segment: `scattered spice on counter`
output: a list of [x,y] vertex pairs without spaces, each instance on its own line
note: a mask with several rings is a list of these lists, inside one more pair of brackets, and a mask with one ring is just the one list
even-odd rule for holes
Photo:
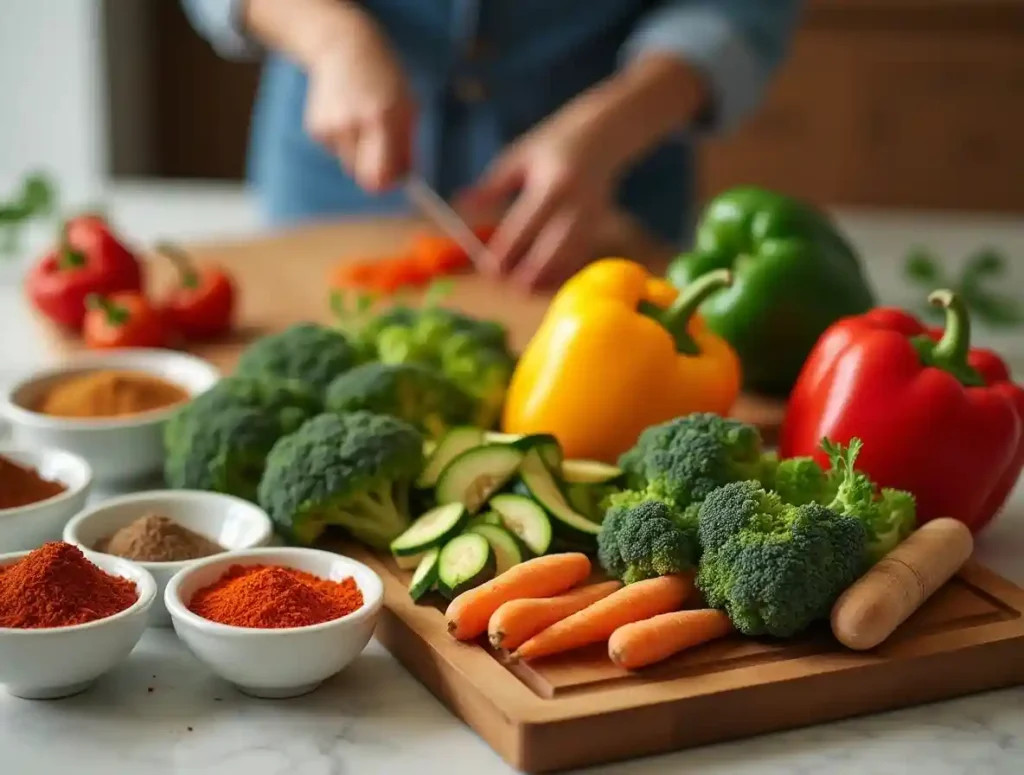
[[74,374],[56,383],[44,396],[35,409],[41,413],[53,416],[72,418],[108,418],[128,416],[163,408],[187,401],[190,397],[188,392],[181,386],[152,374],[141,372],[118,370],[101,370],[82,374]]
[[308,626],[338,619],[363,607],[362,593],[351,577],[336,581],[327,580],[299,570],[279,566],[257,565],[233,565],[219,580],[195,593],[189,605],[189,610],[206,619],[231,626],[255,628],[284,628]]
[[51,498],[66,491],[67,486],[58,481],[52,481],[42,477],[35,469],[20,464],[0,454],[0,509],[18,508]]
[[201,558],[224,552],[225,548],[206,537],[183,526],[163,515],[151,514],[141,517],[97,543],[94,550],[141,562],[177,562]]
[[48,628],[82,624],[112,616],[132,606],[138,599],[139,594],[134,582],[108,573],[90,562],[78,547],[64,542],[48,542],[12,565],[0,568],[0,627],[25,629]]

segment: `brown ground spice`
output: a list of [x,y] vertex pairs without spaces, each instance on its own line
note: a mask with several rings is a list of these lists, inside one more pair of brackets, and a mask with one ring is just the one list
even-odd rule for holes
[[175,562],[196,559],[224,552],[225,548],[206,537],[179,524],[166,516],[151,514],[140,518],[97,543],[95,547],[97,551],[140,562]]
[[54,385],[44,397],[36,409],[43,414],[71,418],[110,418],[137,414],[162,408],[189,400],[189,394],[183,387],[148,373],[116,370],[103,370],[70,376]]
[[32,504],[59,495],[67,490],[67,486],[60,482],[48,480],[40,476],[36,470],[21,465],[0,455],[0,509],[17,508]]

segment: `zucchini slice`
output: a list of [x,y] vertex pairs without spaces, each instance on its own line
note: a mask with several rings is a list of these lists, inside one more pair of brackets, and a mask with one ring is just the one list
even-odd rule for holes
[[623,473],[622,468],[598,461],[579,459],[575,460],[564,460],[561,465],[561,478],[564,482],[572,484],[604,484],[613,482],[621,477]]
[[467,426],[462,426],[450,430],[435,444],[417,481],[417,487],[432,487],[436,485],[439,475],[450,462],[456,457],[467,450],[484,444],[484,432],[479,428]]
[[434,548],[423,554],[410,581],[408,589],[411,598],[416,601],[435,588],[438,578],[440,549]]
[[593,541],[600,531],[601,525],[580,514],[569,504],[550,471],[536,450],[530,450],[524,457],[520,469],[521,480],[534,499],[552,518],[554,529],[570,540],[583,541]]
[[544,509],[531,499],[522,495],[502,494],[491,499],[490,506],[501,518],[504,527],[520,539],[532,554],[539,556],[548,552],[552,539],[552,524]]
[[434,508],[417,518],[409,528],[391,542],[390,547],[392,554],[396,556],[411,556],[421,554],[427,550],[442,545],[462,531],[469,516],[461,503],[448,503]]
[[393,559],[397,567],[402,570],[415,570],[419,565],[426,553],[421,554],[407,555],[408,556],[393,555]]
[[519,441],[526,437],[522,434],[515,434],[493,431],[488,431],[484,433],[484,439],[486,443],[496,443],[511,444]]
[[526,435],[511,443],[525,453],[536,449],[545,464],[554,472],[560,472],[564,457],[561,446],[554,435],[543,433]]
[[615,488],[601,484],[596,485],[591,484],[569,483],[564,486],[565,496],[571,508],[583,516],[599,524],[603,522],[605,514],[600,505],[609,492],[614,492]]
[[503,527],[489,524],[479,524],[469,528],[467,532],[476,533],[483,536],[488,542],[495,556],[496,570],[496,575],[500,575],[513,566],[523,562],[525,558],[523,549],[518,539],[509,531]]
[[467,530],[481,524],[501,527],[502,523],[501,516],[492,510],[487,510],[471,517],[467,524]]
[[475,533],[463,533],[445,544],[440,550],[438,562],[438,589],[445,597],[452,599],[462,593],[495,577],[496,559],[490,544],[483,535]]
[[461,502],[470,514],[476,513],[491,496],[505,485],[516,474],[525,454],[515,447],[503,444],[486,444],[465,451],[453,459],[443,470],[437,480],[436,495],[439,504]]

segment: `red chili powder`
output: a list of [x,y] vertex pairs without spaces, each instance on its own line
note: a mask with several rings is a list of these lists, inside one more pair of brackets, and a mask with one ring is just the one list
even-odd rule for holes
[[0,568],[0,628],[49,628],[81,624],[109,617],[131,607],[140,597],[133,581],[106,572],[89,561],[78,547],[64,542],[49,542],[12,565]]
[[209,620],[232,626],[254,628],[284,628],[308,626],[337,619],[363,607],[363,597],[354,580],[349,577],[337,582],[324,579],[299,570],[279,566],[257,565],[233,565],[220,579],[195,593],[188,606],[190,611]]

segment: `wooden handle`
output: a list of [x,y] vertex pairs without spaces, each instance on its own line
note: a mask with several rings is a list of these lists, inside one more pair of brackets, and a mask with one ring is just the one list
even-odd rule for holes
[[846,647],[856,650],[872,649],[883,641],[962,567],[973,551],[973,536],[965,524],[953,519],[943,518],[927,522],[883,558],[839,597],[832,610],[831,623],[834,636]]

